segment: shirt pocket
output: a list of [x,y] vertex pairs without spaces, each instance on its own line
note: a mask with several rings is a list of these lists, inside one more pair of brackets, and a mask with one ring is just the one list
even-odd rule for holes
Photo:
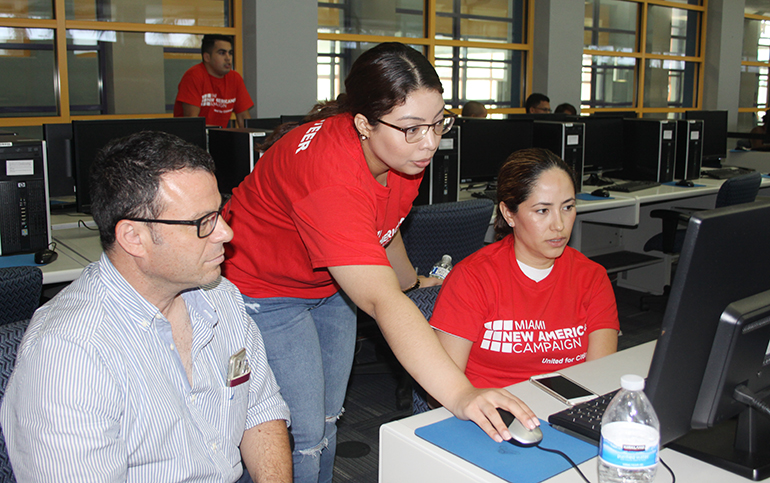
[[239,447],[244,433],[249,403],[249,381],[234,387],[225,387],[222,391],[222,420],[225,426],[223,434],[230,440],[227,441],[225,455],[230,462],[234,465],[240,463],[241,457]]

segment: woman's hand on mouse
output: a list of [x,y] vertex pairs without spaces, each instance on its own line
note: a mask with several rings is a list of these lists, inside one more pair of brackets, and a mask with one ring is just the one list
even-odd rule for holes
[[482,389],[472,388],[460,397],[457,401],[457,408],[444,405],[458,418],[473,421],[493,439],[498,442],[511,439],[511,435],[499,414],[497,408],[502,408],[512,413],[528,429],[533,429],[540,424],[539,420],[531,409],[522,401],[504,389]]

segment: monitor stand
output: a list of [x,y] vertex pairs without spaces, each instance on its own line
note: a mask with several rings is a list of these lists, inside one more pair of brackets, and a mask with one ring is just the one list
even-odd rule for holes
[[762,480],[770,476],[770,419],[756,410],[750,408],[743,411],[740,416],[723,422],[711,428],[703,430],[693,430],[681,438],[667,445],[670,448],[731,472],[756,481]]

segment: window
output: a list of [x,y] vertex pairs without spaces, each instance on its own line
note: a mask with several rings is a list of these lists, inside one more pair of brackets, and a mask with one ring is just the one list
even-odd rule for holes
[[333,99],[344,90],[344,79],[352,64],[360,53],[380,42],[397,41],[405,43],[423,52],[434,64],[443,84],[445,100],[448,106],[457,110],[468,100],[476,100],[488,105],[492,113],[520,112],[526,93],[526,88],[532,74],[526,63],[531,53],[531,33],[527,31],[527,18],[533,7],[533,0],[489,0],[482,2],[466,0],[384,0],[375,2],[364,0],[335,0],[331,1],[319,1],[318,40],[318,99]]
[[40,137],[42,123],[65,123],[75,119],[91,119],[106,115],[125,117],[166,117],[172,112],[178,82],[187,69],[200,61],[200,41],[204,33],[219,33],[235,36],[236,64],[241,47],[239,30],[235,28],[234,12],[241,12],[241,0],[10,0],[0,3],[0,70],[16,73],[12,76],[0,76],[0,129]]
[[705,9],[699,0],[685,0],[662,2],[642,0],[585,0],[584,49],[581,94],[581,108],[588,112],[607,110],[633,110],[644,117],[676,117],[685,110],[699,107],[700,99],[704,40],[700,32],[705,22]]
[[0,65],[5,72],[13,72],[15,75],[4,75],[0,77],[0,116],[5,117],[36,116],[51,116],[57,114],[56,88],[55,83],[54,30],[39,28],[14,28],[0,27]]

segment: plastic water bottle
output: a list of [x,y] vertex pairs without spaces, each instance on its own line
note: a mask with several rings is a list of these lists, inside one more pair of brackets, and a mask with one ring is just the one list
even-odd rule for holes
[[429,277],[431,277],[443,280],[449,273],[453,269],[452,261],[452,257],[447,254],[443,255],[441,260],[436,263],[432,268],[430,272]]
[[644,393],[644,379],[636,375],[623,375],[621,379],[621,389],[610,402],[602,418],[598,465],[599,483],[621,483],[652,482],[656,474],[660,441],[659,422],[652,405]]

